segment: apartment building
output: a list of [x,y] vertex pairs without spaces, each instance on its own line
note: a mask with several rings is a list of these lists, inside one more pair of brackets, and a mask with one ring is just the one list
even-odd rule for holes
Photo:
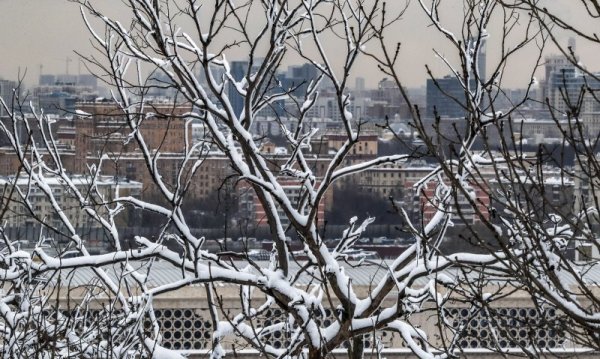
[[[69,187],[65,181],[57,176],[47,175],[44,182],[51,192],[44,191],[44,187],[33,181],[24,173],[17,176],[8,176],[0,177],[0,199],[2,206],[6,211],[2,219],[5,231],[13,238],[20,238],[25,245],[32,246],[44,236],[55,239],[55,245],[66,245],[69,241],[70,234],[64,219],[76,230],[85,241],[91,251],[100,251],[110,245],[105,240],[105,235],[102,224],[84,209],[92,209],[105,219],[108,214],[107,207],[102,203],[114,199],[118,189],[119,196],[128,196],[139,197],[142,190],[142,183],[112,176],[100,176],[94,181],[91,177],[78,175],[71,176],[70,180],[75,189]],[[128,225],[129,220],[125,214],[115,217],[116,225]],[[83,196],[83,203],[78,196]]]

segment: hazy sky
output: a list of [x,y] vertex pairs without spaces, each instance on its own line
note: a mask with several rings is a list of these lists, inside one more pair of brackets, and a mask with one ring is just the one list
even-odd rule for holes
[[[78,73],[78,64],[76,51],[86,54],[92,53],[88,33],[84,26],[77,5],[64,0],[0,0],[0,77],[16,79],[18,73],[27,70],[26,84],[36,83],[42,64],[44,73],[66,73],[66,58],[70,56],[74,61],[70,63],[70,73]],[[424,86],[426,75],[424,63],[429,64],[437,76],[441,76],[449,72],[434,55],[432,47],[445,51],[444,40],[432,30],[422,11],[412,4],[412,8],[390,34],[396,40],[402,42],[403,48],[401,55],[401,74],[407,86]],[[526,73],[524,64],[533,56],[534,51],[524,51],[522,55],[516,59],[507,78],[509,86],[520,85]],[[462,10],[458,0],[450,0],[444,19],[455,22],[461,18]],[[361,75],[367,78],[367,85],[373,85],[384,76],[373,66],[361,66]],[[598,49],[585,49],[580,46],[583,61],[597,59]],[[118,9],[117,0],[102,0],[103,5]],[[399,7],[405,1],[388,1],[391,6]],[[488,49],[490,59],[488,69],[493,61],[494,48]],[[490,29],[492,40],[494,35],[494,29]]]

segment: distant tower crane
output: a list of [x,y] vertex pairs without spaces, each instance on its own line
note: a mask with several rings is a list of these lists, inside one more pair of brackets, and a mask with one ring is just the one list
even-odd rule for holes
[[69,63],[73,61],[72,60],[70,57],[66,57],[66,75],[69,75]]

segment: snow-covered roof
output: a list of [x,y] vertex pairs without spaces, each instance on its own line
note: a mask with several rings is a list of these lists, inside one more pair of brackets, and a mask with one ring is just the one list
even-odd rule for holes
[[[347,275],[351,278],[354,285],[366,287],[377,285],[387,272],[387,268],[393,261],[374,260],[372,265],[355,266],[347,264],[342,265]],[[164,261],[155,261],[149,275],[148,283],[150,287],[165,285],[181,280],[183,276],[181,268],[173,265],[172,263]],[[80,268],[72,270],[66,270],[61,273],[63,283],[68,283],[72,286],[89,284],[95,276],[90,268]],[[600,266],[591,266],[584,276],[587,283],[600,283]],[[443,273],[451,278],[459,276],[467,276],[467,282],[471,277],[475,281],[480,275],[476,270],[466,274],[454,269],[447,269]],[[575,279],[565,272],[557,272],[557,276],[562,277],[562,282],[568,285],[575,284]],[[122,270],[119,265],[105,267],[108,274],[115,279]],[[297,285],[306,285],[313,279],[308,274],[300,275]],[[290,262],[290,274],[297,272],[299,268],[298,263]],[[429,279],[424,277],[417,280],[415,286],[421,286],[426,285]],[[257,261],[256,263],[263,268],[267,268],[270,264],[266,261]],[[490,282],[506,282],[506,280],[498,278]],[[131,262],[135,268],[140,266],[141,262]],[[242,263],[239,267],[243,267]]]
[[[150,273],[148,282],[150,287],[154,287],[168,284],[181,280],[183,275],[180,267],[175,266],[171,263],[166,261],[156,261]],[[374,266],[355,268],[348,265],[345,268],[347,274],[353,279],[353,283],[360,286],[367,286],[375,283],[385,275],[385,269]],[[68,283],[64,279],[71,278],[70,285],[73,286],[89,284],[96,276],[90,268],[67,269],[61,273],[63,278],[62,283]],[[112,278],[116,279],[121,270],[119,265],[105,266],[106,271]],[[311,278],[307,275],[302,275],[298,281],[298,285],[304,285],[308,284]],[[297,263],[290,263],[290,272],[294,273],[298,271],[299,267]],[[258,263],[261,267],[268,268],[269,264],[267,261],[259,261]],[[134,267],[140,267],[140,262],[133,262]]]
[[[112,186],[116,184],[123,185],[130,187],[141,187],[143,183],[122,178],[116,178],[113,176],[99,176],[96,180],[97,186]],[[76,186],[89,186],[92,181],[92,177],[81,175],[73,175],[68,179]],[[64,186],[65,184],[61,178],[53,176],[44,177],[45,183],[52,187]],[[16,184],[19,186],[27,186],[30,181],[29,177],[25,174],[21,174],[16,180]],[[0,186],[7,184],[8,185],[12,185],[15,181],[16,176],[0,176]]]
[[[567,187],[570,186],[574,186],[574,181],[569,178],[557,176],[548,176],[543,179],[545,185],[554,186],[554,185]],[[518,182],[515,180],[512,182],[520,184],[534,184],[536,185],[540,184],[535,176],[529,177],[530,176],[520,175]],[[504,177],[502,180],[503,183],[511,183],[510,179]],[[494,178],[490,180],[490,183],[498,183],[498,178]]]
[[287,149],[284,147],[276,147],[274,150],[274,154],[277,155],[287,155],[288,153]]

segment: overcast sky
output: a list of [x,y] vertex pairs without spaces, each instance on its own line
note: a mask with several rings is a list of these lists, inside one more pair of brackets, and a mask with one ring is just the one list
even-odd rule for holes
[[[0,78],[16,79],[18,73],[27,70],[26,84],[36,83],[42,64],[44,73],[66,73],[66,57],[74,59],[69,66],[70,73],[77,73],[78,67],[76,51],[87,54],[92,52],[89,40],[89,35],[83,24],[76,4],[61,0],[0,0],[0,52],[2,56],[0,60]],[[430,66],[438,77],[449,72],[434,55],[432,48],[445,52],[444,40],[433,32],[421,11],[414,5],[390,35],[394,35],[403,45],[401,60],[401,73],[407,86],[424,86],[426,76],[425,63]],[[515,64],[508,75],[507,82],[508,86],[519,86],[526,75],[524,63],[533,56],[534,51],[525,51],[522,56],[516,59]],[[372,66],[361,66],[361,75],[367,78],[367,84],[373,86],[384,76]],[[462,8],[458,6],[459,0],[450,0],[448,9],[444,15],[451,22],[461,18]],[[597,49],[582,49],[582,61],[597,59]],[[117,1],[110,0],[99,2],[112,4],[113,10],[118,8]],[[493,61],[494,48],[488,49],[490,60]],[[390,1],[391,6],[397,6],[404,1]],[[494,30],[489,29],[493,40]]]

